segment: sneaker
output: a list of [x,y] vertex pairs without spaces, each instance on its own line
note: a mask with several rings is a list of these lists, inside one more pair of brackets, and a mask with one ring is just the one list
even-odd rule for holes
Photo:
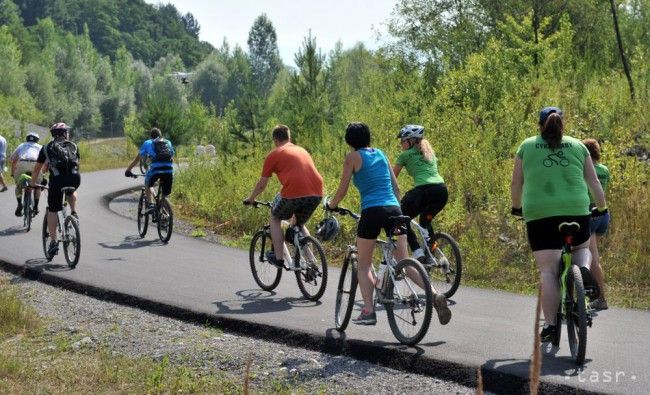
[[434,264],[434,260],[429,256],[428,255],[424,255],[417,258],[416,258],[423,266],[428,267],[426,266],[431,266]]
[[71,213],[71,217],[72,215],[78,222],[79,218],[78,213],[76,211],[72,211]]
[[48,255],[51,257],[53,257],[58,254],[59,250],[59,246],[57,241],[51,239],[48,250]]
[[540,334],[540,339],[542,343],[554,341],[557,333],[557,327],[558,326],[554,325],[545,324]]
[[39,213],[39,211],[37,207],[33,207],[32,212],[32,217],[34,217],[38,215]]
[[363,309],[362,310],[360,314],[357,318],[352,319],[352,322],[357,325],[376,325],[377,321],[376,316],[376,312],[374,311],[369,313],[365,313]]
[[438,293],[434,295],[434,307],[436,311],[441,325],[446,325],[450,320],[452,315],[451,311],[448,306],[447,299],[443,294]]
[[280,260],[275,257],[274,251],[267,251],[266,253],[266,257],[269,263],[280,268],[284,268],[284,260]]
[[8,190],[7,186],[5,184],[1,190],[0,188],[0,192],[4,192]]
[[592,275],[590,270],[585,267],[580,267],[581,274],[586,295],[587,295],[590,301],[594,301],[599,298],[599,288]]
[[18,205],[15,211],[15,216],[17,217],[21,217],[22,215],[22,211],[23,207],[22,205]]
[[589,303],[589,308],[595,310],[608,310],[608,306],[607,301],[601,298],[598,298]]

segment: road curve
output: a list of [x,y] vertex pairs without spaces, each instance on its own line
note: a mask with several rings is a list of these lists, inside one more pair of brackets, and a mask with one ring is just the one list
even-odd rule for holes
[[[64,284],[71,288],[180,317],[216,322],[229,329],[336,353],[342,353],[475,386],[475,369],[482,365],[485,387],[492,392],[525,392],[533,340],[532,332],[535,298],[502,292],[461,287],[453,300],[453,320],[446,326],[441,326],[434,320],[428,334],[416,348],[409,348],[396,344],[383,313],[379,313],[377,327],[350,327],[343,336],[333,329],[333,300],[338,271],[331,268],[328,287],[321,303],[308,302],[301,298],[293,276],[285,272],[279,287],[272,293],[258,290],[249,269],[247,252],[175,234],[168,245],[158,244],[154,228],[145,239],[138,238],[135,221],[111,212],[105,198],[115,192],[138,186],[137,181],[125,178],[121,169],[83,174],[79,208],[82,236],[81,260],[76,269],[69,271],[61,254],[50,263],[44,262],[40,236],[42,214],[35,219],[35,229],[26,234],[22,230],[22,220],[13,216],[15,200],[11,191],[0,194],[0,258],[4,267],[38,276],[46,281]],[[546,350],[542,366],[542,389],[550,392],[567,390],[567,386],[590,392],[645,394],[650,386],[650,376],[646,370],[650,365],[650,312],[615,308],[600,313],[589,332],[586,363],[582,371],[578,371],[570,360],[565,338],[559,350]]]

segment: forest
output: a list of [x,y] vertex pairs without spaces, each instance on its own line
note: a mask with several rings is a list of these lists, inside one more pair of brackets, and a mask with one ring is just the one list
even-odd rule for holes
[[[564,110],[568,136],[599,139],[612,179],[607,195],[613,218],[611,230],[603,245],[603,262],[614,302],[624,306],[650,308],[650,272],[648,268],[650,229],[649,177],[650,119],[650,0],[503,0],[398,0],[380,38],[384,44],[372,51],[360,43],[323,52],[318,45],[318,31],[307,32],[291,66],[281,63],[274,23],[262,13],[251,26],[246,49],[224,41],[217,49],[198,39],[199,24],[192,14],[181,15],[173,5],[150,5],[141,0],[0,0],[0,134],[8,135],[10,120],[46,125],[60,119],[72,125],[76,136],[126,135],[136,146],[146,137],[146,129],[157,125],[176,145],[213,144],[218,149],[216,162],[193,161],[187,171],[179,172],[174,188],[174,202],[184,214],[245,244],[265,214],[244,208],[240,203],[259,176],[264,157],[271,148],[270,131],[277,122],[289,125],[295,142],[308,148],[325,179],[328,195],[335,191],[347,148],[342,137],[348,121],[365,121],[373,131],[373,145],[383,149],[393,161],[400,150],[396,134],[405,123],[423,124],[450,192],[450,202],[436,220],[436,227],[451,233],[459,240],[467,265],[463,280],[469,284],[531,293],[538,284],[523,225],[510,217],[509,185],[514,153],[521,140],[537,133],[537,115],[542,106],[555,105]],[[346,223],[337,246],[351,240],[352,223]],[[172,74],[177,71],[194,72],[186,85]],[[358,196],[352,193],[341,205],[358,208]],[[399,178],[403,191],[410,188],[410,179]],[[275,184],[268,188],[269,199],[274,192]]]

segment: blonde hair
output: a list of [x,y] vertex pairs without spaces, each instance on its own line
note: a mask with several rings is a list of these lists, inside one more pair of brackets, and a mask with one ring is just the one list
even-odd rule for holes
[[424,158],[427,162],[431,162],[433,158],[434,152],[431,145],[427,140],[423,138],[423,139],[416,140],[414,145],[418,151],[420,151]]

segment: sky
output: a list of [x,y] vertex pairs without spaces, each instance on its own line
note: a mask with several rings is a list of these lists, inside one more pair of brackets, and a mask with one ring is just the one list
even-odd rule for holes
[[375,31],[386,32],[385,23],[389,18],[397,0],[161,0],[144,0],[152,4],[173,4],[183,15],[190,11],[200,24],[200,40],[209,42],[215,47],[220,47],[225,37],[232,48],[236,43],[247,51],[248,34],[254,21],[260,14],[265,13],[272,23],[276,31],[279,51],[285,64],[294,66],[294,56],[311,28],[311,34],[316,37],[318,47],[327,55],[334,47],[336,42],[340,40],[344,49],[354,46],[357,42],[361,42],[371,49],[378,48],[379,42]]

